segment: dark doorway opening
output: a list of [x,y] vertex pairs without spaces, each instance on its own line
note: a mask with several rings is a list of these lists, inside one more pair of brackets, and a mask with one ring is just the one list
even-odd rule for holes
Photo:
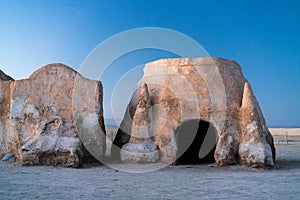
[[176,164],[192,164],[207,163],[211,163],[215,162],[214,156],[215,148],[216,148],[217,134],[216,130],[208,121],[201,120],[195,119],[197,120],[189,120],[183,123],[178,127],[176,131],[177,153],[177,159]]

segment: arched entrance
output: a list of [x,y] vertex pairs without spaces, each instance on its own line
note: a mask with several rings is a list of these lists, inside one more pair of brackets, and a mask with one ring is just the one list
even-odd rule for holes
[[177,129],[175,133],[176,134],[177,150],[177,159],[176,164],[188,164],[207,163],[211,163],[215,162],[214,157],[215,147],[216,149],[217,134],[216,130],[209,122],[202,120],[194,119],[196,120],[189,120],[182,123]]

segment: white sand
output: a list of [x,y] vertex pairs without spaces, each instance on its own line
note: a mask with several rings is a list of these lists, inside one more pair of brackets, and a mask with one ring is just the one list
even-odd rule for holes
[[254,169],[239,165],[226,167],[218,167],[206,164],[198,165],[170,166],[158,171],[141,174],[136,174],[126,173],[114,170],[102,165],[91,165],[81,169],[41,166],[43,167],[22,167],[0,161],[0,199],[112,199],[299,199],[300,193],[300,145],[277,145],[278,160],[275,165],[274,169]]

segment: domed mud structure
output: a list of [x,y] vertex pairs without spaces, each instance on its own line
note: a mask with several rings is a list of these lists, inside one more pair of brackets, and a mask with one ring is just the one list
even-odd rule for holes
[[113,144],[112,153],[114,157],[120,156],[121,160],[128,163],[144,163],[161,161],[167,163],[191,163],[205,161],[214,161],[219,165],[227,165],[239,163],[254,167],[265,167],[274,165],[275,155],[275,149],[272,136],[267,127],[261,110],[248,81],[244,78],[240,66],[234,61],[216,58],[177,58],[160,60],[148,63],[144,69],[144,75],[137,85]]
[[[100,127],[104,130],[103,110],[102,101],[102,86],[101,82],[87,79],[66,65],[55,63],[43,67],[35,72],[27,79],[14,81],[14,80],[0,71],[0,158],[9,152],[15,156],[17,162],[23,165],[57,165],[69,167],[79,167],[85,162],[94,161],[94,156],[104,157],[105,149],[105,136],[95,132],[96,128]],[[93,156],[84,147],[83,145],[88,147],[91,142],[95,148],[96,153],[92,152]],[[95,135],[99,135],[98,139]]]

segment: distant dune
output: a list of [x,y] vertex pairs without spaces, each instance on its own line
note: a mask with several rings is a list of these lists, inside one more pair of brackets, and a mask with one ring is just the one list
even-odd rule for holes
[[300,136],[300,128],[269,128],[270,131],[272,135],[284,135],[286,134],[290,136]]
[[300,142],[300,128],[271,128],[269,129],[272,135],[273,135],[274,141],[277,144],[294,144],[295,142],[298,143]]

